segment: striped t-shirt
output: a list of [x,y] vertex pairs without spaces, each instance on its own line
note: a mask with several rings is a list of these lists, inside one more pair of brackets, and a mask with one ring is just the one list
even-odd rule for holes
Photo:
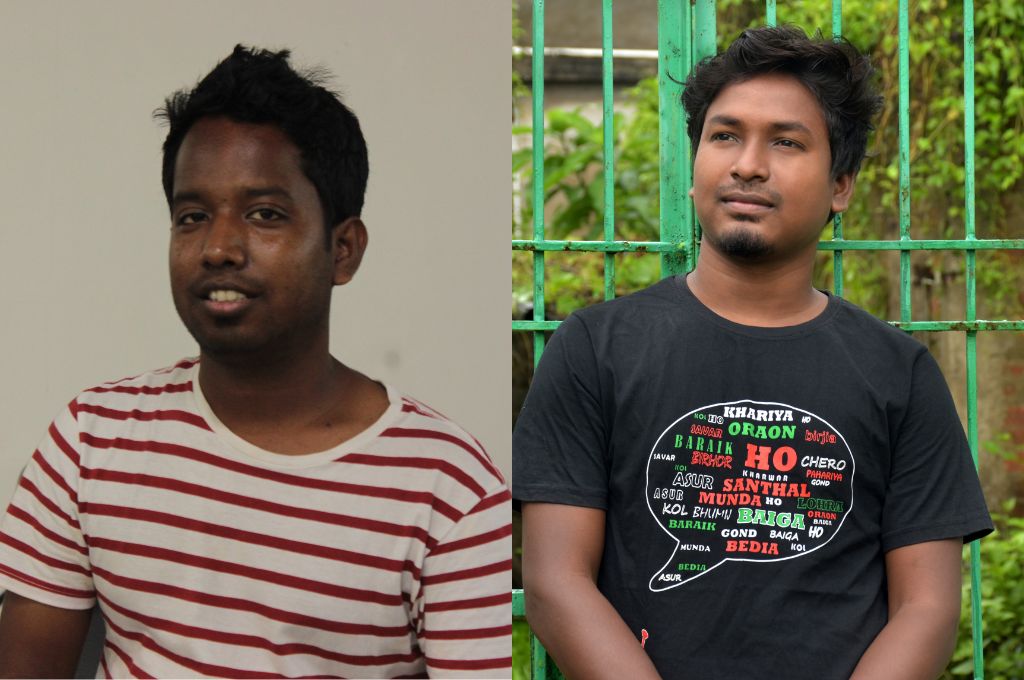
[[507,485],[478,442],[455,424],[422,404],[388,389],[390,407],[370,429],[326,452],[289,457],[262,450],[233,434],[214,416],[198,387],[198,361],[188,359],[170,368],[86,390],[58,415],[26,469],[0,527],[0,587],[57,608],[86,609],[98,601],[106,622],[107,636],[99,673],[108,677],[298,677],[508,677],[511,672],[511,509]]

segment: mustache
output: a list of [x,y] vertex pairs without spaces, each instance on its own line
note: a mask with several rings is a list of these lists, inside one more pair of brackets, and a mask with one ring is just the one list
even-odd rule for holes
[[714,197],[718,201],[724,200],[726,196],[737,193],[753,195],[761,198],[775,206],[780,205],[783,201],[782,196],[778,192],[751,185],[737,184],[732,185],[717,187],[714,193]]

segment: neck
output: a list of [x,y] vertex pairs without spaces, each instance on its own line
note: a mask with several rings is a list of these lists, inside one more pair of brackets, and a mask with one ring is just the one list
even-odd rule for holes
[[815,250],[785,262],[746,262],[728,258],[717,252],[706,242],[700,251],[696,268],[687,276],[687,284],[697,299],[718,315],[742,325],[769,327],[789,326],[811,320],[823,311],[827,303],[827,297],[811,286]]
[[225,423],[266,422],[286,422],[295,418],[301,418],[320,408],[336,389],[347,369],[330,355],[326,339],[300,353],[282,353],[272,357],[264,355],[239,356],[201,351],[198,380],[205,398],[212,408]]

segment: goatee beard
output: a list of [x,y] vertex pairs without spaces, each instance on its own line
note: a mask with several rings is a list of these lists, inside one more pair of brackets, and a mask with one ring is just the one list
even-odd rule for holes
[[735,258],[751,260],[761,258],[772,253],[773,247],[759,233],[745,229],[733,229],[718,237],[706,236],[712,245],[724,255]]

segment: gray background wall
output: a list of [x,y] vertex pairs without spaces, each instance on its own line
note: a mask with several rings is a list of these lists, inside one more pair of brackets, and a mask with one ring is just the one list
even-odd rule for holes
[[370,248],[354,284],[335,290],[331,349],[338,358],[427,402],[476,434],[508,476],[511,467],[508,320],[509,118],[510,6],[498,0],[390,0],[159,2],[0,1],[0,319],[0,506],[5,506],[20,471],[54,414],[84,387],[166,365],[197,350],[174,312],[167,284],[166,257],[169,221],[159,179],[160,148],[165,132],[150,116],[170,92],[193,84],[238,43],[293,49],[293,65],[325,65],[335,76],[332,83],[360,118],[369,146],[371,173],[364,217],[370,231]]

